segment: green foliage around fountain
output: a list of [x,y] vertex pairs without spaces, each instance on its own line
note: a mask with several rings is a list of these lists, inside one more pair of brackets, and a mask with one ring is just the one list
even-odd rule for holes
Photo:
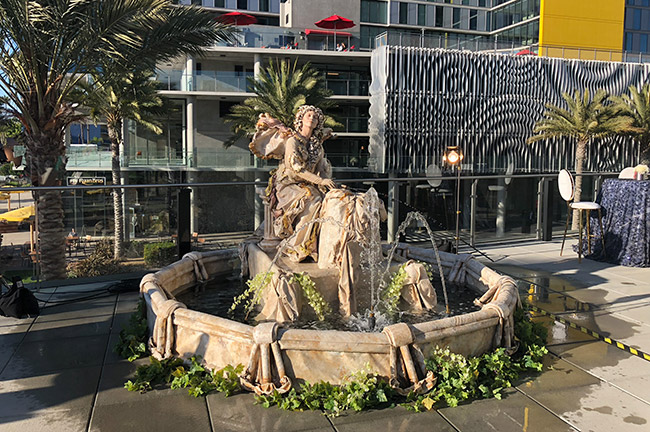
[[[277,406],[282,409],[295,411],[320,410],[331,416],[336,416],[347,410],[361,411],[366,409],[387,407],[399,404],[410,410],[419,412],[445,406],[453,407],[468,400],[482,398],[502,398],[504,390],[516,384],[522,374],[540,372],[542,368],[542,359],[548,352],[544,346],[547,332],[543,324],[531,321],[525,304],[523,309],[518,309],[515,314],[515,333],[519,346],[514,354],[508,355],[503,347],[477,357],[467,357],[437,347],[432,356],[425,361],[426,368],[434,373],[437,378],[436,386],[426,395],[411,394],[405,397],[396,393],[385,380],[367,370],[352,374],[343,385],[335,385],[322,381],[314,384],[303,383],[297,391],[295,387],[285,394],[276,392],[266,396],[256,396],[256,402],[265,407]],[[134,379],[125,382],[125,388],[130,391],[146,392],[159,385],[169,384],[173,388],[187,388],[190,395],[197,397],[216,391],[228,396],[241,390],[239,378],[244,369],[244,365],[230,366],[214,371],[201,364],[201,357],[192,357],[188,363],[174,357],[160,361],[150,356],[151,364],[138,367]]]
[[406,263],[401,265],[397,271],[392,276],[389,282],[383,289],[381,293],[381,304],[385,310],[383,311],[390,316],[394,316],[399,310],[398,306],[401,295],[401,291],[405,281],[409,277],[405,269]]
[[323,298],[316,288],[315,284],[309,275],[305,273],[294,273],[291,281],[299,284],[308,303],[315,313],[319,321],[324,321],[332,312],[330,305]]
[[[247,281],[246,284],[248,288],[240,295],[235,298],[230,308],[229,312],[231,316],[240,305],[244,304],[244,309],[247,317],[261,301],[264,289],[272,282],[273,272],[258,273],[254,278]],[[323,321],[332,313],[330,305],[324,299],[315,287],[315,284],[309,275],[305,273],[294,273],[292,277],[289,279],[289,283],[297,283],[301,288],[307,302],[314,311],[319,321]]]
[[114,348],[114,352],[131,362],[150,354],[147,344],[148,336],[148,328],[146,314],[146,302],[141,298],[138,303],[137,309],[130,317],[127,326],[120,331],[118,342]]

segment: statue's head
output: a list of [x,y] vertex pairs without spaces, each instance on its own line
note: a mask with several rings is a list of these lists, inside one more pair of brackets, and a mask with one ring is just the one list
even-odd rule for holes
[[321,109],[311,105],[302,105],[298,110],[295,117],[294,124],[294,129],[298,131],[302,130],[302,123],[304,115],[308,112],[314,112],[316,117],[318,121],[315,127],[312,132],[312,136],[314,136],[320,140],[322,140],[325,117]]

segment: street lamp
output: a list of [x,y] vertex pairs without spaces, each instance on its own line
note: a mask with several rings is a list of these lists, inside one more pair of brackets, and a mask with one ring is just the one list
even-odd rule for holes
[[443,162],[449,165],[453,168],[455,165],[457,173],[456,209],[455,241],[456,253],[458,253],[459,245],[459,227],[460,205],[460,182],[461,162],[464,156],[462,151],[459,146],[448,146],[443,155]]

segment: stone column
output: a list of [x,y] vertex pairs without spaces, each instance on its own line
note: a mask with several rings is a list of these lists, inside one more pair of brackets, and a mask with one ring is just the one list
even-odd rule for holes
[[262,58],[261,54],[257,53],[255,54],[254,55],[254,76],[255,80],[258,80],[262,70]]
[[[396,239],[397,231],[399,224],[399,183],[394,181],[388,181],[388,216],[387,225],[388,223],[387,238],[388,242],[392,242]],[[390,174],[388,178],[395,178],[395,174]]]
[[497,198],[496,228],[496,238],[504,237],[505,233],[506,217],[506,209],[507,187],[503,178],[498,179]]

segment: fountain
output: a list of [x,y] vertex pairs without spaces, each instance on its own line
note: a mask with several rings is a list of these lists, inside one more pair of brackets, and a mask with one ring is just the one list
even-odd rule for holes
[[[250,148],[259,157],[276,157],[282,160],[262,198],[265,205],[265,222],[252,237],[241,244],[239,249],[187,254],[179,261],[143,278],[140,287],[147,305],[152,351],[158,357],[180,356],[186,359],[198,355],[212,368],[241,364],[247,365],[240,381],[244,387],[259,394],[288,391],[296,382],[322,380],[337,384],[354,372],[366,368],[383,377],[400,393],[425,392],[433,387],[436,377],[424,369],[424,361],[438,345],[468,356],[478,355],[499,346],[514,348],[513,313],[518,300],[515,281],[484,266],[469,255],[457,255],[438,251],[431,231],[422,215],[411,213],[400,227],[402,232],[414,218],[423,222],[432,241],[433,249],[418,248],[396,243],[382,247],[379,237],[379,223],[384,211],[375,191],[356,193],[337,187],[329,178],[328,166],[323,156],[322,141],[327,134],[322,128],[322,114],[313,107],[300,107],[293,131],[262,115]],[[257,284],[250,289],[255,326],[189,309],[175,298],[192,287],[227,275],[240,265],[243,275],[253,277]],[[443,318],[411,324],[377,319],[387,287],[391,269],[403,268],[400,283],[392,282],[392,304],[415,313],[436,308],[437,296],[422,262],[431,263],[437,271],[445,301]],[[345,330],[318,330],[295,328],[285,325],[310,314],[305,299],[317,298],[349,325]],[[462,285],[476,293],[479,310],[461,315],[450,316],[446,282]]]

